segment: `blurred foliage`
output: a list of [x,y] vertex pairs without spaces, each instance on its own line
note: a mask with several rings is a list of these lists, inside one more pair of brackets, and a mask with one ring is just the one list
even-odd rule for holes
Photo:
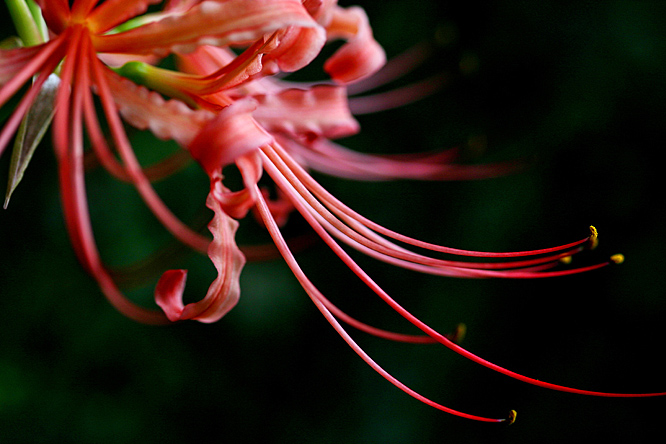
[[[583,238],[592,223],[600,230],[601,247],[579,260],[593,262],[620,251],[628,258],[624,265],[562,279],[529,281],[459,280],[418,275],[358,257],[371,275],[402,303],[440,331],[451,331],[459,321],[468,325],[465,347],[493,362],[542,380],[593,390],[642,392],[665,390],[658,351],[663,348],[666,301],[664,297],[663,167],[657,158],[665,140],[666,66],[666,3],[659,1],[394,1],[364,0],[377,37],[392,57],[422,39],[437,39],[440,45],[427,64],[394,86],[444,70],[451,80],[444,90],[410,106],[360,118],[363,133],[342,142],[361,151],[394,153],[460,147],[465,157],[477,162],[522,158],[534,160],[526,171],[492,180],[436,183],[358,183],[317,176],[334,194],[362,213],[398,231],[455,247],[492,250],[518,250],[550,246]],[[166,328],[145,327],[123,318],[110,307],[76,261],[62,221],[54,155],[44,141],[0,222],[0,442],[178,443],[214,440],[220,442],[361,442],[374,443],[453,442],[569,442],[592,438],[605,442],[640,442],[659,432],[666,399],[604,399],[552,392],[513,381],[469,362],[440,347],[394,344],[351,332],[373,357],[409,386],[446,405],[481,415],[502,416],[516,408],[519,420],[512,427],[477,423],[453,417],[421,404],[389,385],[356,357],[315,310],[282,261],[249,264],[242,275],[242,301],[229,315],[214,325],[185,323]],[[104,259],[118,265],[138,260],[170,240],[133,191],[96,169],[87,179],[92,215]],[[409,326],[376,300],[321,244],[297,255],[312,278],[326,294],[355,316],[378,325],[410,332]],[[157,184],[158,191],[185,221],[201,220],[207,182],[195,165],[173,178]],[[214,274],[208,259],[174,250],[164,267],[189,267],[188,298],[203,296]],[[138,133],[132,141],[142,157],[174,149]],[[265,242],[269,239],[248,221],[241,234],[242,241]],[[149,301],[154,280],[130,291],[139,300]],[[304,223],[294,216],[286,232],[305,233]],[[5,181],[9,155],[0,158],[0,181]]]

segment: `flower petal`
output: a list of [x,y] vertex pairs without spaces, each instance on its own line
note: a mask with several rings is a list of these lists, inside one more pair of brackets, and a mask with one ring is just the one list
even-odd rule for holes
[[126,53],[155,53],[163,56],[170,52],[189,53],[201,44],[209,44],[217,46],[226,46],[232,44],[242,45],[251,43],[265,34],[292,26],[311,28],[319,26],[309,15],[299,0],[209,0],[196,5],[184,13],[168,16],[161,20],[124,32],[112,35],[96,36],[95,45],[99,52]]
[[207,173],[211,177],[224,166],[232,163],[239,157],[273,141],[273,137],[264,130],[254,119],[251,114],[256,107],[256,101],[249,99],[243,99],[235,102],[231,105],[221,110],[214,119],[210,121],[188,146],[192,157],[200,163]]
[[329,38],[345,38],[348,42],[329,58],[324,65],[324,70],[336,81],[342,83],[349,83],[367,77],[381,68],[386,63],[386,56],[382,47],[374,40],[367,16],[361,8],[353,7],[347,9],[339,8],[334,9],[333,19],[327,28]]
[[67,0],[35,0],[41,10],[43,16],[50,30],[58,34],[65,29],[71,16],[71,11]]
[[301,134],[323,136],[327,138],[335,138],[347,136],[357,133],[359,129],[359,125],[349,111],[345,89],[341,87],[326,85],[318,85],[306,90],[298,89],[286,89],[276,94],[257,95],[253,97],[258,101],[259,105],[253,115],[261,125],[269,131],[278,131],[290,134]]
[[177,100],[164,100],[160,95],[119,76],[109,70],[105,73],[116,104],[124,120],[133,126],[140,129],[148,129],[161,139],[166,140],[172,139],[183,146],[187,146],[201,130],[212,118],[212,113],[205,111],[199,111],[190,109],[183,103]]
[[182,298],[185,282],[186,274],[185,270],[171,270],[164,273],[158,283],[155,292],[156,303],[163,309],[169,320],[174,321],[191,319],[206,323],[216,322],[235,306],[240,296],[240,287],[239,278],[245,259],[235,242],[234,237],[238,226],[238,222],[225,214],[219,203],[214,197],[215,188],[222,186],[220,180],[215,180],[207,201],[207,205],[215,214],[208,227],[214,237],[209,247],[208,252],[210,258],[217,270],[218,276],[209,288],[205,297],[198,302],[183,305]]
[[175,322],[181,319],[182,312],[184,308],[182,300],[182,295],[184,291],[187,272],[186,270],[167,270],[161,277],[156,286],[155,293],[155,300],[158,306],[163,310],[170,322]]
[[322,27],[290,27],[280,35],[280,42],[276,50],[265,56],[264,64],[273,59],[277,64],[279,70],[286,72],[293,72],[298,70],[309,64],[320,52],[326,41],[326,34]]
[[122,23],[126,22],[127,20],[145,12],[149,5],[160,3],[162,0],[106,0],[100,5],[88,16],[87,21],[88,25],[93,32],[98,33],[107,31]]

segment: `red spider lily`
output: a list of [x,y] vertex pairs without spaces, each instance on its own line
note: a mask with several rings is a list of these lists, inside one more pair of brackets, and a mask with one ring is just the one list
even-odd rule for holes
[[[471,278],[531,278],[560,276],[596,269],[621,260],[620,256],[589,267],[560,269],[554,268],[572,255],[597,245],[596,230],[582,240],[551,248],[520,252],[494,253],[461,250],[430,244],[395,233],[366,219],[333,197],[306,172],[311,167],[332,174],[364,180],[407,178],[432,179],[484,177],[506,171],[507,166],[471,167],[450,164],[450,153],[396,157],[359,155],[330,141],[359,130],[349,109],[345,84],[370,76],[384,63],[384,53],[374,40],[366,16],[360,8],[343,9],[331,0],[281,0],[171,1],[162,12],[140,18],[126,31],[108,32],[144,12],[152,1],[108,0],[98,6],[96,1],[77,0],[72,2],[42,0],[39,4],[52,39],[39,45],[0,53],[0,106],[31,78],[37,77],[0,134],[0,150],[6,145],[52,72],[59,68],[60,85],[55,96],[54,143],[60,167],[60,183],[68,230],[79,259],[96,279],[112,304],[129,317],[149,323],[190,319],[214,323],[234,307],[240,294],[239,275],[245,259],[233,239],[239,220],[252,210],[266,227],[283,258],[319,310],[355,352],[377,372],[405,392],[431,406],[462,417],[489,422],[513,422],[516,412],[501,420],[454,411],[415,392],[387,373],[354,342],[338,320],[368,333],[396,341],[440,343],[475,362],[519,380],[549,389],[599,396],[634,397],[666,394],[617,394],[576,389],[532,379],[486,361],[454,343],[452,337],[438,333],[403,308],[370,278],[343,249],[340,242],[389,264],[436,275]],[[98,256],[88,215],[83,172],[83,138],[84,128],[102,165],[119,179],[131,181],[160,221],[182,242],[208,253],[219,274],[201,301],[183,305],[186,270],[171,270],[161,275],[154,296],[163,313],[136,306],[121,294]],[[371,290],[425,335],[416,336],[386,331],[353,319],[335,306],[307,279],[282,235],[279,227],[293,209],[299,212],[321,238]],[[186,227],[166,208],[150,185],[149,177],[137,162],[122,127],[120,115],[131,125],[177,141],[199,162],[212,181],[206,205],[215,213],[209,227],[213,242]],[[344,38],[346,42],[323,66],[335,83],[316,85],[293,84],[269,77],[277,72],[298,70],[315,57],[326,39]],[[244,189],[232,192],[223,185],[222,167],[235,164],[242,174]],[[146,56],[161,57],[171,52],[178,54],[181,73],[142,63]],[[271,202],[257,184],[265,170],[279,190],[279,199]],[[107,146],[94,107],[94,94],[99,98],[114,146]],[[392,106],[407,99],[394,97],[385,102],[377,97],[370,99],[370,109]],[[106,65],[130,60],[117,72]],[[432,86],[425,82],[416,88],[425,92]],[[464,261],[461,257],[487,258],[483,261]],[[230,47],[245,48],[238,56]],[[166,102],[157,92],[174,98]],[[409,247],[421,248],[428,253],[418,253]],[[438,252],[454,258],[440,258]]]

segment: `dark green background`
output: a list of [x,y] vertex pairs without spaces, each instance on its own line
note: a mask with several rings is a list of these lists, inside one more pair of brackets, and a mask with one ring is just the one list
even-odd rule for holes
[[[440,331],[451,331],[459,321],[468,325],[465,347],[491,361],[539,379],[591,390],[644,392],[666,390],[661,356],[665,337],[663,198],[666,80],[666,5],[662,2],[519,1],[467,2],[364,1],[378,39],[392,56],[439,31],[441,45],[428,63],[405,82],[442,70],[450,74],[449,86],[432,97],[401,109],[360,118],[364,131],[344,144],[368,152],[410,152],[461,146],[466,157],[475,162],[533,158],[531,168],[508,177],[472,182],[413,183],[358,183],[317,176],[338,197],[372,219],[410,235],[460,248],[510,250],[546,247],[583,238],[592,223],[600,230],[601,247],[574,263],[592,263],[619,251],[627,256],[625,264],[573,277],[528,281],[464,280],[423,276],[359,257],[361,264],[398,300]],[[62,222],[54,157],[47,140],[40,149],[7,210],[0,217],[0,442],[180,443],[212,438],[219,442],[413,443],[418,442],[570,442],[593,438],[605,442],[640,442],[661,431],[666,399],[605,399],[558,393],[517,382],[458,357],[442,347],[392,344],[352,331],[361,345],[393,374],[418,391],[449,406],[480,415],[501,417],[516,408],[519,421],[510,427],[472,422],[431,409],[398,391],[362,363],[326,323],[281,261],[247,265],[241,278],[242,298],[237,308],[215,325],[185,323],[163,329],[137,324],[116,314],[75,260]],[[94,170],[89,181],[91,211],[104,257],[115,265],[138,259],[169,239],[132,191]],[[410,331],[409,326],[383,306],[320,244],[298,255],[311,277],[329,297],[360,318],[388,328]],[[158,190],[183,218],[191,221],[203,205],[208,184],[195,165],[172,180],[158,184]],[[214,274],[206,257],[182,256],[164,267],[189,267],[188,298],[203,295]],[[162,146],[139,134],[134,143],[143,159],[161,155]],[[249,224],[240,239],[268,241]],[[153,282],[130,293],[141,300],[149,299]],[[485,138],[488,148],[479,158],[469,144]],[[294,217],[286,231],[292,234],[304,232],[303,222]],[[6,178],[8,154],[0,162],[0,181]]]

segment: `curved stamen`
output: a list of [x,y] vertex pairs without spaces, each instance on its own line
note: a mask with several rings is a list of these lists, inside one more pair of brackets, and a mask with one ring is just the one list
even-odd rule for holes
[[105,114],[116,146],[125,165],[125,171],[131,178],[137,190],[151,210],[164,226],[179,240],[196,250],[206,252],[211,241],[206,237],[192,230],[175,216],[166,206],[157,194],[144,174],[141,167],[132,150],[123,128],[114,103],[111,92],[105,78],[104,68],[100,61],[95,58],[91,68]]
[[392,384],[407,394],[430,406],[451,414],[469,419],[485,422],[506,422],[511,423],[515,418],[515,411],[511,413],[508,418],[495,419],[468,414],[446,407],[427,398],[411,389],[394,377],[380,366],[354,341],[340,324],[322,300],[323,295],[319,291],[311,282],[303,272],[287,246],[276,224],[271,215],[267,205],[260,192],[258,186],[254,185],[257,196],[257,208],[270,234],[288,265],[315,305],[335,330],[358,356],[374,370]]
[[[72,93],[66,87],[61,87],[64,92],[59,97],[55,119],[67,124],[54,126],[54,142],[58,159],[61,193],[66,224],[76,252],[83,265],[96,280],[108,300],[119,312],[136,321],[153,324],[162,324],[168,322],[161,311],[145,309],[128,300],[118,289],[102,264],[96,245],[90,220],[85,189],[85,175],[83,163],[83,112],[84,95],[90,94],[89,63],[86,52],[87,39],[82,38],[80,32],[75,34],[74,44],[69,52],[62,70],[62,85],[74,85]],[[74,74],[74,66],[78,68]]]
[[43,44],[34,56],[13,76],[4,84],[0,90],[0,106],[4,105],[8,99],[12,97],[21,87],[26,82],[38,72],[42,69],[45,64],[56,59],[60,61],[64,53],[64,44],[70,36],[70,32],[66,32],[54,40]]
[[349,106],[352,114],[358,115],[374,113],[404,106],[422,99],[429,96],[436,91],[440,89],[448,82],[449,78],[446,73],[441,73],[406,86],[393,89],[387,92],[364,96],[352,97],[349,100]]
[[[475,263],[437,259],[417,254],[399,247],[379,236],[354,220],[343,215],[343,219],[347,225],[335,217],[323,206],[316,200],[282,160],[274,151],[266,147],[263,152],[271,158],[279,172],[278,176],[284,176],[308,204],[316,216],[323,219],[338,233],[340,238],[367,254],[390,263],[428,273],[457,276],[474,277],[532,277],[534,271],[539,270],[530,268],[541,264],[556,263],[560,259],[582,250],[579,246],[539,258],[501,263]],[[509,268],[520,268],[523,274],[518,274],[518,271],[491,271]],[[560,274],[565,274],[578,271],[583,269],[575,269],[568,271],[554,272]]]
[[8,144],[10,140],[20,125],[24,117],[41,91],[42,87],[59,62],[58,60],[52,59],[49,64],[48,61],[43,67],[44,68],[14,110],[11,116],[5,124],[0,133],[0,156]]
[[393,239],[410,245],[429,250],[449,254],[474,257],[503,258],[547,254],[567,250],[584,244],[590,241],[591,237],[587,237],[578,241],[550,248],[513,252],[486,252],[458,249],[434,244],[418,240],[401,234],[388,229],[366,218],[355,212],[332,195],[321,186],[296,162],[278,144],[271,146],[298,178],[306,187],[329,207],[378,233]]
[[[542,381],[525,376],[492,363],[464,349],[430,327],[401,306],[378,285],[365,272],[337,243],[318,221],[311,208],[308,207],[307,203],[295,190],[292,186],[281,174],[273,164],[265,149],[261,150],[262,158],[266,170],[292,200],[293,204],[322,239],[345,264],[376,294],[403,317],[432,338],[464,357],[493,370],[526,383],[554,390],[587,395],[607,397],[650,397],[666,395],[666,392],[646,393],[613,393],[578,389]],[[592,267],[586,267],[581,270],[587,270]]]

